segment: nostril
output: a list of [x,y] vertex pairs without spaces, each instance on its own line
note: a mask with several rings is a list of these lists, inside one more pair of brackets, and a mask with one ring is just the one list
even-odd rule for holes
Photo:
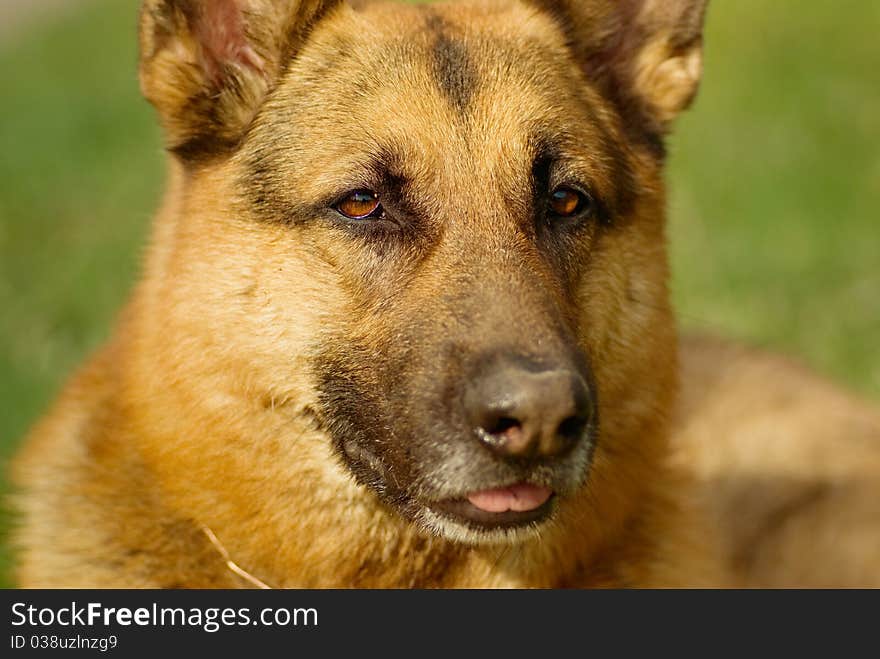
[[588,419],[584,417],[573,416],[565,419],[557,428],[557,436],[567,444],[574,444],[582,438],[588,424]]
[[521,428],[521,423],[516,419],[509,417],[501,417],[493,424],[486,424],[492,427],[485,427],[484,430],[491,435],[502,435],[508,433],[511,429]]
[[512,417],[500,417],[484,424],[477,431],[478,435],[484,443],[494,451],[506,455],[518,455],[528,448],[530,441],[520,420]]

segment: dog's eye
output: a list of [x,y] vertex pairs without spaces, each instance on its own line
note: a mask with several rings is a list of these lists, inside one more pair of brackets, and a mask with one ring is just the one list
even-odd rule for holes
[[376,194],[367,190],[359,190],[350,193],[336,204],[335,208],[340,214],[349,219],[359,220],[377,217],[381,217],[383,209]]
[[551,211],[554,216],[561,218],[569,218],[576,217],[591,212],[593,205],[592,199],[589,195],[569,186],[562,186],[557,188],[551,193],[549,202]]

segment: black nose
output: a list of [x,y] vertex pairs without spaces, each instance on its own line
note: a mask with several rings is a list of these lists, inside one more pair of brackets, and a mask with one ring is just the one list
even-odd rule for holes
[[464,401],[466,414],[479,439],[499,455],[512,458],[546,458],[559,456],[569,451],[583,438],[593,413],[593,405],[589,390],[582,376],[573,370],[563,369],[535,371],[509,363],[493,368],[475,380],[466,393]]

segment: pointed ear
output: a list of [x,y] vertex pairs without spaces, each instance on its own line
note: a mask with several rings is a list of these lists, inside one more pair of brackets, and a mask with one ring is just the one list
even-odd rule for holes
[[342,0],[143,0],[140,19],[140,80],[143,94],[156,108],[165,131],[168,148],[184,160],[204,158],[234,147],[239,142],[270,87],[287,61],[294,57],[316,22]]
[[644,122],[643,128],[659,137],[668,132],[670,124],[694,100],[702,75],[703,47],[702,40],[704,19],[708,0],[530,0],[534,4],[555,17],[568,37],[571,47],[587,72],[620,107],[626,119]]

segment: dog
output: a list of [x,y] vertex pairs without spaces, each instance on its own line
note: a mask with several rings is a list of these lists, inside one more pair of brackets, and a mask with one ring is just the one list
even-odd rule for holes
[[679,337],[669,299],[665,227],[664,142],[677,116],[692,103],[701,81],[706,0],[474,0],[422,5],[362,0],[145,0],[140,17],[140,82],[164,129],[170,174],[141,279],[110,340],[75,376],[17,458],[19,582],[24,587],[494,588],[880,586],[880,416],[873,408],[781,358],[707,337]]

